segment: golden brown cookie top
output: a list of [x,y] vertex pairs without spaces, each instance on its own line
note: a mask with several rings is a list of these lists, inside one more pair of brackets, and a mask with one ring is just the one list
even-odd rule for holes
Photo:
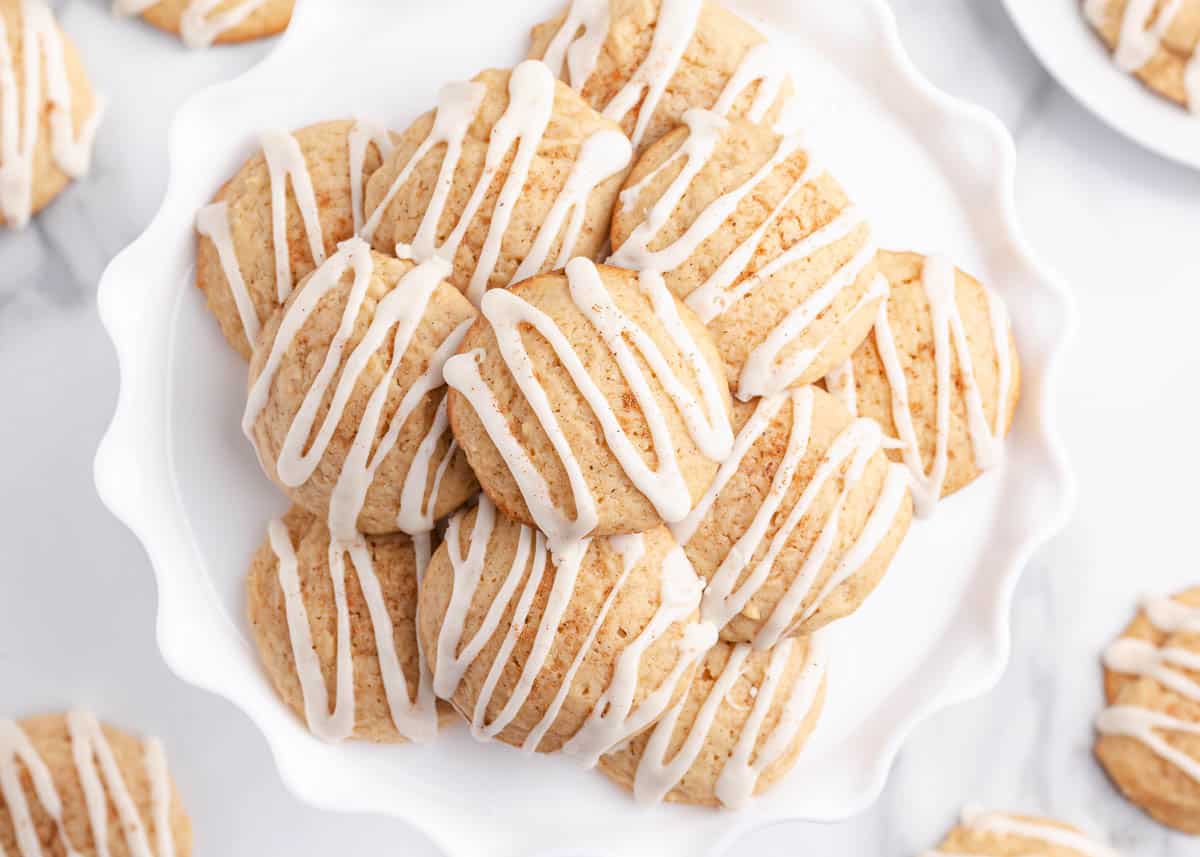
[[975,857],[1117,857],[1117,851],[1088,836],[1073,826],[1054,820],[1034,816],[972,810],[964,811],[960,824],[950,831],[936,850],[926,852],[925,857],[940,857],[944,855],[971,855]]
[[238,43],[275,35],[283,31],[290,21],[295,0],[192,0],[116,0],[115,9],[121,15],[139,15],[150,24],[164,31],[178,34],[189,47],[201,48],[216,44]]

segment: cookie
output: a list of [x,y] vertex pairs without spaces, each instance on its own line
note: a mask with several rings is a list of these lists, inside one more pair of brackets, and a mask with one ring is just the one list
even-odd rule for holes
[[291,17],[295,0],[114,0],[114,9],[120,15],[139,15],[150,24],[164,31],[179,35],[190,48],[204,48],[216,43],[239,43],[275,35],[286,29]]
[[367,218],[363,233],[378,251],[423,260],[436,255],[454,263],[449,280],[478,305],[484,291],[564,266],[573,256],[595,257],[605,241],[613,205],[631,160],[631,146],[616,124],[595,113],[577,94],[556,80],[543,63],[526,61],[511,70],[486,70],[469,82],[452,83],[442,88],[436,110],[421,117],[401,135],[396,147],[367,185]]
[[337,538],[351,541],[358,532],[380,534],[401,531],[413,534],[432,531],[435,520],[450,513],[473,496],[478,484],[449,432],[442,366],[458,347],[476,314],[469,302],[443,280],[449,267],[437,259],[420,265],[375,254],[358,238],[343,243],[336,253],[298,286],[295,293],[265,326],[250,364],[250,389],[242,428],[255,445],[265,472],[294,501],[327,522]]
[[389,134],[362,121],[340,120],[319,123],[291,133],[275,130],[260,135],[260,148],[219,191],[213,203],[197,214],[196,285],[201,289],[228,342],[248,359],[264,323],[292,293],[294,284],[305,277],[357,231],[362,222],[362,196],[366,178],[380,166],[382,155],[391,149]]
[[543,60],[591,105],[619,123],[640,152],[677,126],[688,108],[705,108],[730,117],[743,117],[766,124],[776,123],[794,91],[792,80],[761,34],[740,17],[715,3],[699,0],[573,0],[563,15],[534,27],[529,56]]
[[8,48],[0,53],[0,77],[15,86],[20,108],[13,107],[14,122],[0,124],[0,165],[4,178],[0,185],[0,224],[18,228],[26,225],[33,214],[42,210],[73,180],[89,172],[94,139],[103,110],[103,100],[93,92],[75,45],[61,30],[45,0],[0,0],[0,36]]
[[1141,639],[1131,635],[1119,640],[1105,652],[1106,668],[1132,677],[1117,686],[1115,697],[1097,719],[1096,756],[1116,786],[1128,799],[1162,824],[1192,834],[1200,834],[1200,606],[1195,605],[1198,590],[1190,590],[1175,599],[1155,598],[1146,600],[1141,618],[1147,621],[1133,630],[1149,635]]
[[688,517],[671,528],[706,584],[702,616],[720,628],[723,640],[752,643],[756,649],[770,648],[789,635],[810,633],[858,608],[882,578],[907,531],[913,513],[905,472],[884,455],[882,431],[874,420],[852,418],[832,396],[813,386],[734,406],[735,445],[712,484]]
[[191,825],[169,772],[162,744],[152,737],[143,741],[99,721],[92,713],[75,711],[70,713],[33,716],[20,721],[0,720],[0,847],[0,853],[17,857],[39,857],[44,854],[71,854],[83,857],[142,855],[189,857],[192,851]]
[[971,855],[975,857],[1117,857],[1117,852],[1108,846],[1091,838],[1076,828],[1058,821],[1033,816],[965,810],[959,825],[952,829],[937,850],[926,852],[925,857],[936,857],[940,855]]
[[263,664],[278,694],[316,736],[333,742],[349,738],[386,743],[431,740],[437,732],[438,710],[416,636],[417,586],[431,553],[430,536],[365,536],[346,543],[335,541],[322,520],[295,506],[283,518],[270,523],[267,538],[253,557],[247,581],[248,612],[251,629]]
[[661,272],[670,290],[706,323],[723,358],[730,385],[743,401],[819,380],[853,353],[870,331],[888,284],[877,268],[869,226],[835,180],[805,148],[800,135],[785,136],[746,120],[728,121],[709,111],[691,110],[683,115],[683,125],[662,138],[638,160],[619,198],[612,225],[613,254],[608,264]]
[[1121,634],[1103,653],[1105,698],[1109,705],[1115,704],[1122,689],[1146,671],[1170,677],[1167,672],[1172,655],[1177,653],[1161,651],[1173,633],[1186,626],[1190,609],[1200,610],[1200,586],[1182,592],[1170,598],[1159,596],[1147,596],[1142,599],[1137,614]]
[[539,527],[557,546],[588,535],[639,532],[683,518],[707,487],[732,445],[728,392],[716,350],[699,320],[672,297],[660,277],[647,276],[577,258],[563,272],[539,276],[506,290],[490,290],[483,299],[480,318],[446,367],[451,427],[487,495],[510,517]]
[[612,780],[629,789],[640,803],[670,802],[738,808],[782,778],[795,764],[820,715],[825,689],[825,647],[819,636],[785,640],[770,651],[756,651],[746,645],[721,642],[711,649],[694,675],[687,692],[654,727],[600,759],[599,768]]
[[701,584],[681,550],[663,526],[636,535],[590,539],[552,556],[545,535],[502,516],[485,496],[476,508],[455,515],[422,583],[418,614],[421,643],[432,668],[435,693],[453,704],[469,721],[475,738],[497,740],[532,751],[569,753],[592,766],[603,753],[654,723],[682,694],[698,662],[715,641],[715,629],[697,621]]
[[878,421],[891,441],[888,455],[910,468],[917,514],[931,515],[939,499],[961,489],[999,461],[1004,438],[1011,425],[1020,389],[1019,362],[1004,303],[995,293],[941,257],[881,251],[878,265],[890,284],[890,294],[879,308],[873,330],[849,361],[831,373],[825,384],[853,413]]
[[1084,11],[1090,23],[1113,54],[1118,66],[1134,75],[1153,91],[1190,110],[1193,114],[1200,115],[1200,0],[1084,0]]

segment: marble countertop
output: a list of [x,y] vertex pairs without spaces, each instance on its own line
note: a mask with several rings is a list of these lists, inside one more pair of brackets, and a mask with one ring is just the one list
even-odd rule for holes
[[[907,744],[877,805],[858,819],[835,825],[784,824],[752,835],[736,850],[771,857],[801,853],[901,857],[935,844],[965,802],[1055,816],[1107,837],[1126,855],[1194,855],[1197,842],[1159,828],[1118,798],[1090,757],[1091,719],[1100,705],[1098,651],[1126,620],[1138,593],[1198,584],[1192,483],[1200,478],[1195,426],[1200,418],[1196,319],[1200,311],[1200,172],[1171,164],[1126,141],[1078,106],[1037,64],[995,0],[894,0],[904,39],[918,66],[940,86],[995,111],[1017,139],[1019,213],[1038,252],[1074,285],[1082,324],[1064,370],[1060,410],[1065,434],[1081,486],[1079,510],[1065,533],[1036,557],[1019,587],[1014,607],[1012,663],[999,687],[982,699],[945,712],[919,728]],[[116,362],[96,316],[95,286],[106,262],[143,229],[158,205],[166,180],[166,132],[172,113],[191,93],[249,67],[269,49],[269,43],[195,53],[137,23],[112,19],[105,0],[73,0],[56,4],[63,24],[79,43],[95,83],[112,98],[91,174],[22,232],[0,234],[0,450],[0,700],[5,716],[82,704],[120,724],[164,737],[196,827],[198,853],[318,855],[331,852],[437,854],[433,847],[397,821],[311,811],[283,789],[264,742],[246,717],[218,698],[178,681],[163,664],[153,637],[155,590],[147,560],[135,539],[103,509],[91,484],[91,459],[116,401]]]

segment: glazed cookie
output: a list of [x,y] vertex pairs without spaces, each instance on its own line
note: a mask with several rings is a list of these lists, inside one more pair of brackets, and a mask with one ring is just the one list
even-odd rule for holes
[[1020,387],[1019,362],[1004,303],[996,294],[943,258],[882,251],[879,255],[879,267],[890,283],[890,294],[880,306],[872,332],[850,360],[831,373],[825,384],[853,413],[878,421],[891,441],[889,455],[909,467],[918,515],[930,515],[939,499],[962,488],[1000,460],[1003,439],[1012,423]]
[[975,857],[1118,857],[1117,852],[1108,846],[1092,839],[1074,827],[1057,821],[1032,816],[965,810],[959,825],[951,830],[938,849],[924,853],[924,857],[939,857],[943,855],[971,855]]
[[238,43],[275,35],[283,31],[290,21],[295,0],[114,0],[114,9],[120,15],[141,15],[144,20],[162,30],[179,35],[190,48],[202,48],[217,43]]
[[728,121],[709,111],[691,110],[683,115],[683,125],[662,138],[643,155],[628,178],[613,219],[611,264],[632,269],[661,271],[670,290],[706,323],[723,357],[730,386],[744,400],[816,381],[847,359],[868,335],[888,285],[877,267],[868,225],[837,183],[804,148],[800,135],[785,136],[745,120]]
[[251,361],[250,389],[242,427],[256,447],[265,472],[297,503],[325,520],[339,539],[353,539],[357,531],[374,534],[394,532],[422,533],[473,496],[478,487],[465,459],[450,436],[442,368],[464,337],[475,315],[474,308],[443,279],[449,267],[437,259],[420,265],[376,254],[358,238],[347,241],[318,269],[301,283],[292,297],[267,323]]
[[21,857],[67,854],[77,857],[151,857],[189,857],[192,851],[192,831],[177,790],[169,774],[162,744],[156,739],[141,740],[100,722],[89,712],[33,716],[20,721],[0,720],[0,854]]
[[1116,62],[1122,69],[1135,75],[1152,90],[1200,115],[1200,0],[1084,0],[1085,13],[1090,23],[1113,53]]
[[564,14],[533,29],[530,57],[542,58],[595,108],[621,124],[639,152],[678,125],[689,108],[707,108],[721,114],[771,124],[778,120],[795,86],[759,32],[735,14],[717,4],[700,0],[573,0]]
[[485,496],[477,508],[455,515],[424,579],[418,609],[420,640],[432,667],[435,693],[448,700],[471,722],[472,733],[480,740],[494,738],[529,751],[570,753],[592,766],[603,753],[654,723],[681,695],[698,662],[715,641],[714,628],[696,621],[702,585],[668,531],[661,526],[640,534],[582,541],[553,556],[542,533],[501,516]]
[[785,640],[768,652],[723,642],[713,647],[697,670],[687,693],[653,728],[636,737],[625,746],[602,757],[599,769],[619,784],[633,791],[639,802],[652,803],[662,800],[707,806],[738,808],[782,778],[793,766],[817,722],[824,699],[825,665],[822,641],[819,636]]
[[78,54],[71,40],[60,30],[45,0],[0,0],[0,38],[6,42],[6,50],[0,52],[0,78],[15,87],[20,108],[13,106],[13,122],[0,123],[0,224],[21,228],[61,192],[71,180],[85,175],[90,167],[94,139],[103,108],[102,99],[94,94]]
[[[1127,636],[1105,652],[1106,667],[1134,677],[1120,685],[1112,702],[1098,717],[1095,754],[1115,784],[1128,799],[1164,825],[1192,834],[1200,834],[1200,607],[1195,606],[1197,589],[1173,599],[1161,598],[1146,599],[1142,616],[1153,628],[1153,637],[1142,642]],[[1157,649],[1152,640],[1162,640]]]
[[343,544],[335,541],[322,521],[295,506],[281,520],[271,521],[267,539],[253,557],[247,583],[249,623],[264,666],[281,699],[322,739],[336,741],[351,737],[376,742],[429,741],[437,731],[437,708],[416,636],[417,583],[430,557],[430,536],[366,536]]
[[388,134],[362,121],[343,120],[319,123],[292,133],[274,130],[260,135],[260,148],[219,191],[213,203],[200,210],[196,218],[197,238],[196,280],[229,343],[248,359],[266,319],[289,297],[295,285],[333,253],[339,243],[353,236],[362,223],[362,197],[366,178],[378,168],[391,143]]
[[1148,596],[1142,599],[1138,612],[1116,641],[1110,644],[1103,654],[1105,695],[1108,705],[1114,705],[1122,689],[1148,670],[1170,678],[1169,670],[1175,658],[1183,657],[1183,664],[1190,660],[1179,651],[1164,650],[1164,645],[1174,631],[1186,625],[1187,610],[1200,610],[1200,586],[1182,592],[1170,598],[1159,596]]
[[371,179],[366,193],[369,216],[362,232],[379,251],[422,260],[437,255],[454,263],[450,281],[478,305],[484,291],[563,266],[574,256],[594,257],[604,243],[614,202],[631,160],[631,146],[616,124],[598,115],[576,93],[556,81],[544,64],[527,60],[512,70],[485,70],[471,82],[452,83],[442,88],[437,109],[421,117],[402,134],[394,151]]
[[882,432],[873,420],[852,418],[834,398],[816,387],[808,387],[734,406],[736,438],[732,454],[722,464],[714,482],[687,518],[671,527],[700,576],[707,580],[701,615],[721,629],[723,639],[765,649],[794,634],[807,634],[857,609],[881,579],[907,531],[913,513],[905,472],[884,455]]
[[577,257],[563,272],[539,276],[506,290],[493,290],[484,295],[480,319],[467,335],[459,354],[446,363],[451,428],[486,493],[508,516],[539,527],[557,545],[592,534],[639,532],[683,518],[707,487],[732,446],[728,394],[717,353],[702,324],[670,295],[660,277],[604,266]]

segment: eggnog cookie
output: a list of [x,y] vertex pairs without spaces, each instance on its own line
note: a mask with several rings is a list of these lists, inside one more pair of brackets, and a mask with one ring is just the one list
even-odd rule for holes
[[1114,55],[1115,61],[1122,69],[1135,75],[1152,90],[1200,116],[1200,0],[1084,0],[1084,9],[1088,20]]
[[614,201],[631,161],[631,146],[616,124],[594,112],[576,93],[557,81],[543,63],[524,62],[512,70],[485,70],[472,81],[449,84],[442,89],[436,110],[421,117],[402,134],[394,151],[371,178],[367,191],[368,216],[363,233],[379,251],[423,260],[437,255],[454,263],[449,280],[477,305],[486,289],[510,284],[544,271],[563,267],[573,256],[593,257],[604,243]]
[[591,105],[619,123],[640,151],[678,125],[689,108],[707,108],[721,114],[771,124],[778,119],[795,86],[758,31],[721,5],[701,0],[573,0],[563,15],[533,28],[530,57],[541,58]]
[[971,855],[975,857],[1118,857],[1116,850],[1089,837],[1073,826],[1056,821],[1032,816],[968,810],[963,813],[960,824],[951,830],[938,849],[926,853],[926,857],[938,855]]
[[853,419],[835,399],[816,387],[808,387],[734,406],[735,444],[706,493],[687,518],[671,527],[700,576],[707,580],[701,615],[719,627],[723,639],[765,649],[794,634],[807,634],[856,610],[882,578],[912,519],[912,506],[905,473],[884,455],[880,426],[869,419]]
[[23,228],[33,214],[41,210],[73,180],[86,174],[90,167],[93,142],[102,111],[102,100],[94,94],[74,44],[60,29],[45,0],[0,0],[0,37],[6,42],[6,50],[0,52],[0,79],[11,82],[18,105],[11,105],[13,122],[0,123],[0,224]]
[[191,826],[168,770],[164,750],[158,739],[141,740],[100,722],[90,713],[77,711],[66,714],[38,715],[20,721],[0,720],[0,814],[0,853],[17,857],[69,854],[81,857],[149,855],[156,857],[189,857],[192,851]]
[[855,414],[876,420],[894,443],[888,453],[910,469],[917,514],[930,515],[940,498],[961,489],[997,462],[1014,414],[1020,386],[1019,362],[1004,303],[995,293],[941,257],[882,251],[879,255],[879,267],[890,283],[890,294],[879,309],[873,331],[852,357],[827,378],[826,385]]
[[707,487],[732,446],[728,392],[717,353],[700,320],[673,298],[660,278],[604,266],[577,257],[563,272],[539,276],[506,290],[494,290],[484,295],[480,319],[467,335],[459,354],[446,362],[451,427],[486,493],[508,516],[539,527],[557,545],[588,535],[640,532],[664,522],[680,521]]
[[377,742],[428,741],[437,733],[437,706],[416,638],[417,587],[420,574],[430,559],[430,536],[366,536],[347,543],[336,542],[323,522],[296,506],[282,519],[271,522],[266,540],[253,557],[247,582],[249,623],[264,666],[281,699],[320,737],[326,740],[353,738]]
[[138,15],[157,28],[180,36],[189,47],[202,48],[217,43],[238,43],[275,35],[286,29],[292,15],[294,0],[114,0],[114,8],[119,14]]
[[653,803],[660,800],[708,806],[742,807],[751,797],[764,791],[791,770],[818,719],[823,702],[825,681],[824,647],[818,636],[785,640],[770,651],[755,651],[748,645],[721,642],[711,649],[697,670],[686,693],[655,726],[633,739],[628,745],[602,757],[599,769],[620,785],[632,790],[640,803]]
[[611,265],[661,272],[670,290],[705,322],[721,353],[729,382],[739,398],[748,399],[816,381],[848,358],[867,336],[888,286],[877,267],[868,225],[837,183],[803,146],[800,135],[785,136],[745,120],[728,121],[708,111],[692,110],[684,114],[682,126],[663,137],[643,155],[628,178],[613,219]]
[[274,130],[260,135],[260,148],[219,191],[213,203],[200,210],[196,218],[197,238],[196,280],[228,341],[248,359],[264,323],[291,294],[294,286],[333,253],[339,243],[353,236],[362,221],[362,195],[366,178],[380,166],[382,154],[391,149],[388,134],[363,122],[348,120],[319,123],[292,133]]
[[1146,600],[1143,615],[1155,628],[1155,635],[1168,634],[1156,649],[1151,641],[1122,640],[1106,651],[1105,660],[1107,668],[1136,677],[1120,686],[1113,701],[1097,718],[1096,755],[1114,783],[1128,799],[1164,825],[1192,834],[1200,834],[1200,607],[1194,606],[1195,589],[1176,600],[1160,598]]
[[1166,676],[1173,658],[1183,657],[1185,664],[1189,659],[1180,652],[1164,649],[1164,645],[1173,632],[1185,624],[1190,610],[1200,610],[1200,586],[1182,592],[1170,598],[1154,595],[1143,598],[1136,615],[1118,638],[1106,648],[1103,655],[1105,696],[1109,705],[1115,704],[1123,687],[1148,671]]
[[327,522],[339,540],[351,539],[357,531],[374,534],[394,532],[430,532],[436,519],[452,512],[474,494],[478,487],[465,459],[450,436],[442,370],[446,359],[456,350],[475,316],[474,308],[443,279],[449,267],[437,259],[420,265],[375,254],[361,239],[351,239],[297,287],[295,294],[266,324],[251,361],[249,394],[242,428],[254,443],[266,473],[297,503]]
[[473,735],[543,752],[565,751],[593,765],[600,755],[655,722],[681,696],[699,660],[715,641],[714,628],[696,621],[702,586],[681,550],[663,526],[640,534],[582,541],[553,556],[542,533],[503,517],[484,496],[477,508],[455,515],[423,581],[418,612],[421,643],[432,668],[435,693],[451,702],[470,721]]

